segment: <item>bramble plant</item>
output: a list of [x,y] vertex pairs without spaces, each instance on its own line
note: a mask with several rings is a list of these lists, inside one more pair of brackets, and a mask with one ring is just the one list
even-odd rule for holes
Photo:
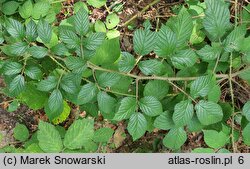
[[[111,128],[94,129],[94,120],[100,114],[106,119],[115,124],[121,121],[127,122],[127,130],[135,142],[148,132],[152,132],[156,129],[169,131],[163,137],[162,143],[166,147],[177,152],[187,140],[187,134],[191,132],[203,132],[205,144],[210,148],[197,148],[192,152],[229,152],[223,148],[227,145],[233,148],[229,151],[237,152],[237,143],[242,136],[244,144],[250,146],[250,100],[245,104],[242,110],[235,108],[233,86],[234,78],[239,77],[250,83],[250,49],[246,23],[238,23],[237,15],[234,26],[230,21],[229,3],[219,0],[205,0],[205,2],[194,1],[196,2],[187,1],[187,7],[182,6],[177,15],[172,17],[159,28],[154,29],[149,21],[144,21],[143,28],[134,30],[133,41],[134,53],[129,53],[120,49],[119,37],[107,35],[107,29],[112,29],[116,27],[119,21],[116,14],[110,13],[105,24],[99,21],[95,23],[90,23],[86,5],[81,7],[74,15],[62,21],[59,26],[51,24],[53,19],[49,19],[45,14],[34,14],[30,6],[35,9],[41,1],[34,3],[30,0],[24,3],[18,10],[21,17],[12,18],[14,8],[1,10],[6,15],[0,18],[0,47],[1,51],[0,72],[4,78],[6,86],[2,92],[6,95],[15,99],[13,106],[17,107],[19,102],[25,104],[33,110],[44,109],[49,122],[40,121],[37,132],[29,139],[29,133],[26,127],[20,124],[14,129],[14,137],[25,144],[22,148],[5,147],[2,151],[15,152],[96,152],[100,143],[108,143],[114,132]],[[87,118],[77,117],[71,126],[66,130],[58,125],[68,119],[71,104],[79,106],[81,110],[86,111]],[[231,102],[227,103],[221,101],[221,82],[229,82]],[[93,0],[87,0],[89,4],[95,4]],[[104,2],[97,7],[104,6]],[[50,6],[48,11],[54,8]]]

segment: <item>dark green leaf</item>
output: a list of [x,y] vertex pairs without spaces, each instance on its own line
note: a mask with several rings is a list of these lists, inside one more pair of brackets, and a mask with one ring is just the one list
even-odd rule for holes
[[11,82],[9,88],[10,93],[14,94],[12,95],[17,95],[21,93],[25,88],[25,81],[23,76],[21,75],[17,75]]
[[203,26],[204,24],[205,29],[209,34],[212,38],[213,40],[217,40],[223,36],[230,27],[230,12],[227,5],[223,2],[220,0],[206,0],[205,2],[206,4],[205,17],[203,21]]
[[44,47],[38,46],[33,46],[29,48],[28,51],[33,57],[38,59],[43,58],[48,54],[48,49]]
[[154,127],[159,128],[157,129],[168,130],[174,127],[175,125],[172,119],[172,114],[170,112],[166,111],[164,112],[157,117],[154,122]]
[[172,128],[164,138],[163,141],[164,146],[168,147],[169,148],[175,150],[179,149],[185,142],[187,138],[187,135],[184,129],[182,128],[173,128],[173,130]]
[[142,56],[145,55],[149,54],[150,52],[154,50],[155,45],[155,41],[156,33],[154,32],[149,31],[151,30],[145,30],[139,29],[135,31],[133,38],[134,49],[137,54]]
[[191,95],[195,98],[199,97],[200,96],[204,97],[208,95],[209,92],[214,86],[216,84],[214,76],[210,75],[206,75],[208,76],[202,76],[198,78],[193,82],[192,82],[190,90]]
[[162,62],[159,61],[154,59],[150,59],[150,60],[141,61],[138,65],[140,70],[141,70],[143,74],[148,75],[160,75],[162,71],[163,67],[163,66]]
[[24,72],[26,75],[32,79],[39,80],[42,78],[43,73],[39,67],[35,66],[27,66]]
[[39,142],[39,145],[42,150],[47,153],[58,153],[62,151],[63,147],[62,141],[59,133],[53,125],[42,121],[39,122],[38,130],[39,128],[37,138]]
[[26,26],[26,34],[27,40],[33,42],[31,41],[35,41],[38,36],[37,30],[37,26],[36,23],[32,20],[30,20]]
[[29,131],[25,125],[21,124],[17,124],[14,129],[14,137],[15,139],[20,141],[22,142],[26,141],[29,137]]
[[58,79],[54,76],[48,76],[48,78],[44,80],[42,80],[42,81],[38,83],[37,88],[38,90],[43,91],[49,91],[53,89],[57,86],[57,83]]
[[127,129],[128,129],[129,134],[133,137],[133,141],[137,140],[138,139],[144,135],[147,129],[147,121],[143,114],[139,113],[136,113],[132,115],[129,120]]
[[122,52],[121,54],[121,58],[118,64],[119,64],[119,71],[124,72],[130,72],[134,67],[136,62],[134,56],[127,52]]
[[105,73],[102,73],[98,76],[97,77],[98,84],[102,87],[111,87],[117,83],[118,83],[121,78],[121,76],[119,74],[115,73],[103,72]]
[[20,56],[24,55],[24,54],[28,48],[28,44],[25,42],[18,42],[16,43],[15,43],[9,46],[10,51],[13,55]]
[[194,113],[194,109],[193,104],[188,100],[184,100],[186,101],[182,101],[175,105],[173,117],[173,120],[176,126],[181,127],[186,125],[190,122],[192,118]]
[[162,113],[163,111],[161,103],[154,97],[152,96],[147,96],[140,99],[139,104],[141,111],[147,115],[152,117],[155,116],[156,116]]
[[203,131],[204,135],[204,140],[207,145],[212,148],[217,149],[222,147],[227,143],[229,139],[229,135],[227,135],[223,132],[218,132],[214,130],[205,130]]
[[242,111],[243,115],[245,116],[248,121],[250,121],[250,101],[249,101],[246,103],[245,104]]
[[136,108],[136,99],[131,97],[126,97],[122,99],[121,104],[119,108],[117,113],[115,115],[114,120],[119,121],[121,120],[130,118],[130,117],[134,112],[135,114]]
[[52,36],[52,28],[50,24],[46,21],[42,19],[40,20],[39,21],[37,25],[37,30],[39,38],[43,41],[43,43],[47,44],[50,43]]
[[146,85],[144,89],[143,95],[146,96],[153,96],[159,100],[161,100],[165,97],[167,96],[169,90],[169,86],[167,82],[166,81],[154,80],[153,81],[149,81]]
[[4,65],[3,70],[4,74],[10,76],[8,75],[12,75],[19,74],[21,71],[23,66],[19,63],[15,62],[6,62]]
[[13,15],[16,11],[19,5],[19,3],[14,1],[10,1],[6,2],[2,4],[1,5],[1,12],[2,12],[6,15]]
[[89,23],[90,25],[89,20],[88,13],[83,7],[82,9],[78,11],[74,17],[74,23],[75,29],[78,34],[82,36],[87,34],[87,33],[89,29]]
[[88,142],[93,138],[94,134],[94,120],[84,119],[82,120],[76,120],[69,128],[65,135],[64,142],[64,146],[69,149],[79,149],[81,148]]
[[196,113],[199,120],[202,124],[207,125],[213,124],[221,121],[223,117],[223,115],[222,108],[217,104],[216,103],[202,100],[195,106]]
[[23,38],[25,33],[24,28],[24,26],[18,21],[11,18],[9,18],[6,24],[6,28],[9,34],[13,37],[21,39]]
[[181,50],[177,52],[177,53],[172,56],[171,55],[171,60],[174,66],[175,67],[179,69],[183,69],[188,67],[192,67],[196,62],[197,61],[197,57],[194,51],[190,49],[186,49],[188,50]]
[[82,87],[77,97],[77,101],[79,105],[85,104],[90,102],[91,101],[96,97],[98,90],[95,84],[91,83],[89,83],[83,86]]
[[158,56],[166,58],[167,57],[172,54],[175,50],[177,46],[177,39],[176,35],[170,28],[166,26],[162,26],[162,27],[158,33],[157,32],[157,36],[156,43],[155,52]]

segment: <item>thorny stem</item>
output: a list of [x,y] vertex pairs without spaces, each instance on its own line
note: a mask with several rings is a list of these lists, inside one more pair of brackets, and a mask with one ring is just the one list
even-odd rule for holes
[[235,122],[234,116],[235,116],[234,114],[235,110],[234,95],[232,81],[232,67],[233,61],[232,54],[231,52],[230,59],[230,66],[229,79],[230,93],[231,97],[231,101],[233,112],[231,119],[231,140],[234,154],[235,153],[237,152],[237,148],[235,144],[234,135],[234,120]]
[[171,81],[168,81],[169,85],[170,84],[176,88],[189,98],[195,103],[197,104],[197,101],[191,96],[181,88],[177,85]]
[[135,83],[136,81],[136,112],[138,112],[138,108],[139,94],[139,80],[137,77]]
[[[172,81],[188,81],[195,80],[199,77],[173,77],[155,76],[140,76],[128,73],[121,72],[104,68],[98,66],[93,64],[94,63],[89,62],[87,63],[89,68],[97,70],[106,72],[115,73],[125,76],[130,77],[135,79],[144,80],[155,80]],[[240,71],[233,73],[232,72],[232,77],[235,77],[244,72],[250,70],[250,66],[249,66],[244,69]],[[216,74],[215,77],[219,79],[222,78],[228,79],[229,77],[229,75],[227,74]]]

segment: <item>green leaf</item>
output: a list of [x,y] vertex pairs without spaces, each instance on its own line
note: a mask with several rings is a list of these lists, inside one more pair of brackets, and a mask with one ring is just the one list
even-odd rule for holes
[[122,99],[121,104],[119,107],[119,108],[116,114],[115,115],[114,120],[119,121],[121,120],[130,118],[130,116],[136,112],[136,99],[131,97],[126,97]]
[[50,43],[52,36],[52,28],[50,24],[46,21],[42,19],[40,20],[39,21],[37,25],[37,30],[39,38],[41,39],[43,43],[47,44]]
[[51,6],[50,7],[50,3],[47,1],[38,1],[40,2],[36,2],[34,5],[34,7],[32,13],[32,17],[37,20],[38,19],[41,17],[43,17],[47,15]]
[[88,33],[90,23],[89,22],[88,12],[83,8],[77,12],[74,16],[74,26],[77,33],[82,36],[87,34],[87,31]]
[[181,127],[186,125],[190,122],[192,118],[194,113],[194,109],[193,104],[188,100],[184,100],[186,101],[182,101],[175,105],[173,116],[173,120],[176,126]]
[[36,40],[36,39],[38,36],[37,30],[37,26],[35,22],[32,20],[30,20],[26,26],[26,34],[27,40],[31,42]]
[[221,48],[216,46],[212,46],[206,45],[204,47],[197,51],[197,53],[203,61],[211,61],[216,59],[220,56],[221,52]]
[[202,131],[202,130],[204,127],[203,123],[202,125],[201,123],[197,117],[198,116],[193,116],[193,117],[190,122],[189,122],[187,126],[189,131],[192,132],[198,132]]
[[108,0],[87,0],[87,2],[90,6],[91,5],[96,8],[99,8],[105,5],[107,1]]
[[22,142],[26,141],[29,137],[29,131],[25,125],[21,124],[17,124],[14,129],[14,137],[15,139],[20,141]]
[[43,80],[42,81],[38,83],[37,88],[38,90],[42,91],[46,91],[46,92],[51,90],[55,88],[57,85],[57,83],[58,79],[54,76],[48,76],[47,79]]
[[203,131],[204,135],[204,140],[207,145],[212,148],[217,149],[222,147],[227,143],[229,139],[229,135],[227,135],[223,132],[218,132],[214,130],[205,130]]
[[167,96],[169,90],[169,86],[167,82],[166,81],[156,80],[152,80],[154,81],[150,81],[145,85],[143,93],[144,96],[153,96],[159,100],[161,100],[165,97]]
[[120,56],[121,50],[120,52],[120,47],[119,38],[113,38],[115,39],[111,39],[103,41],[102,45],[96,50],[96,54],[92,57],[90,61],[95,64],[100,65],[106,65],[114,63]]
[[203,76],[199,77],[194,81],[192,82],[190,90],[191,96],[193,96],[195,98],[200,97],[198,96],[204,97],[208,95],[209,91],[213,88],[216,83],[215,79],[213,75],[206,75],[208,76]]
[[94,27],[96,32],[102,32],[106,33],[106,27],[104,23],[100,20],[97,20],[95,23]]
[[80,57],[68,56],[67,58],[66,56],[65,62],[66,66],[71,70],[73,70],[73,72],[78,73],[82,72],[87,69],[85,61],[81,58]]
[[83,46],[89,50],[95,50],[100,46],[101,46],[105,38],[105,33],[98,32],[100,33],[93,33],[89,35],[86,39],[85,43],[87,43]]
[[19,5],[19,3],[14,1],[9,1],[4,3],[3,3],[1,8],[1,12],[2,12],[6,15],[13,15],[16,11]]
[[11,18],[10,17],[7,21],[6,26],[6,28],[8,32],[12,37],[21,39],[23,38],[25,33],[24,28],[24,26],[18,21]]
[[106,93],[104,92],[99,92],[97,96],[98,105],[99,109],[102,112],[100,113],[109,114],[113,115],[115,112],[115,107],[117,103],[117,100]]
[[52,120],[53,124],[59,124],[64,122],[68,117],[70,115],[71,109],[67,102],[65,100],[63,103],[63,110],[61,114],[57,117]]
[[17,75],[11,82],[9,88],[10,93],[11,93],[16,96],[17,95],[21,93],[25,88],[25,81],[23,76],[21,75]]
[[17,42],[9,46],[10,51],[13,55],[20,56],[24,55],[24,54],[28,48],[28,44],[25,42]]
[[75,94],[78,90],[78,86],[79,86],[76,82],[76,78],[80,77],[76,74],[72,73],[67,73],[69,74],[65,74],[62,78],[60,83],[60,87],[66,92],[71,94]]
[[191,153],[214,153],[214,150],[210,148],[195,148],[194,151],[193,149]]
[[109,141],[113,135],[114,131],[113,129],[109,128],[101,128],[97,130],[94,132],[94,134],[93,141],[95,142],[99,142],[104,143]]
[[80,105],[88,103],[94,99],[96,97],[98,90],[95,84],[93,83],[89,83],[83,86],[82,87],[78,95],[77,96],[77,103]]
[[166,111],[164,112],[157,117],[154,122],[154,127],[155,127],[162,130],[168,130],[172,128],[174,128],[175,125],[172,119],[172,114],[168,111]]
[[147,115],[152,117],[155,116],[156,116],[162,113],[163,112],[162,105],[155,97],[151,96],[147,96],[140,99],[139,104],[141,111]]
[[221,89],[219,85],[216,85],[209,91],[208,96],[208,101],[212,101],[216,103],[220,100],[221,94]]
[[44,58],[47,54],[48,56],[48,49],[44,47],[38,46],[33,46],[29,48],[28,51],[33,57],[39,59]]
[[172,128],[164,138],[163,141],[164,146],[166,146],[168,148],[175,150],[179,149],[185,142],[187,140],[187,136],[185,130],[182,128],[173,128],[173,130]]
[[147,129],[147,121],[144,115],[140,113],[136,113],[132,115],[129,120],[127,129],[130,135],[132,136],[133,140],[134,141],[138,139],[144,135]]
[[23,66],[19,63],[15,62],[6,62],[4,65],[3,70],[4,74],[9,76],[12,75],[19,74],[21,71]]
[[176,17],[174,21],[175,21],[174,26],[172,30],[176,33],[177,43],[177,47],[179,48],[187,45],[188,40],[189,40],[192,33],[193,27],[193,23],[192,18],[186,9],[187,8],[182,8],[177,17]]
[[79,149],[83,147],[84,145],[85,144],[93,138],[94,134],[94,120],[84,119],[82,120],[77,120],[70,126],[65,135],[64,140],[64,146],[69,149]]
[[134,34],[133,38],[134,50],[137,54],[142,56],[145,55],[149,54],[152,50],[154,50],[155,45],[155,41],[156,33],[149,30],[147,30],[137,29]]
[[243,115],[245,116],[248,121],[250,121],[250,101],[249,101],[246,103],[245,104],[242,111]]
[[245,26],[239,26],[235,28],[226,38],[223,43],[224,43],[225,47],[225,51],[229,52],[233,52],[234,50],[239,51],[241,43],[244,39],[246,33],[246,29],[247,30]]
[[119,24],[120,20],[118,15],[114,13],[109,14],[106,18],[106,25],[108,29],[113,29],[114,28]]
[[33,4],[31,0],[27,0],[23,5],[19,7],[19,14],[20,14],[22,18],[26,19],[30,17],[32,15],[33,9]]
[[223,2],[220,0],[214,1],[216,0],[206,0],[205,2],[206,4],[205,17],[203,21],[203,24],[205,29],[209,34],[212,38],[213,40],[217,40],[223,36],[230,27],[230,12],[227,5]]
[[245,145],[246,144],[248,146],[250,146],[250,133],[249,135],[250,131],[250,123],[248,123],[246,127],[243,129],[242,134],[243,140]]
[[39,142],[39,145],[42,150],[47,153],[58,153],[62,151],[63,147],[62,141],[59,133],[53,125],[46,122],[40,121],[38,127],[39,130],[38,131],[37,138]]
[[98,76],[97,77],[98,84],[102,87],[111,87],[117,83],[118,83],[121,78],[121,76],[119,74],[115,73],[103,72],[105,73],[102,73]]
[[28,83],[26,86],[25,90],[21,93],[20,94],[18,97],[20,100],[21,101],[25,103],[30,108],[34,110],[37,110],[43,108],[48,98],[47,94],[44,92],[39,91],[34,84]]
[[73,8],[74,6],[74,11],[77,12],[83,8],[88,12],[89,10],[88,11],[88,6],[86,5],[87,4],[81,1],[78,2],[74,3]]
[[196,103],[195,108],[197,116],[199,120],[202,124],[207,125],[213,124],[221,121],[223,117],[223,115],[222,108],[217,104],[216,103],[202,100],[197,104]]
[[141,70],[143,74],[148,75],[160,75],[162,71],[163,67],[163,66],[162,62],[159,61],[154,59],[150,59],[150,60],[141,61],[138,65],[140,70]]
[[170,55],[173,54],[176,49],[177,45],[177,39],[176,35],[170,28],[166,26],[162,26],[160,30],[157,34],[156,43],[155,52],[158,56],[166,58]]
[[60,43],[58,43],[58,44],[52,47],[51,50],[52,53],[59,56],[68,56],[69,52],[68,54],[68,50],[64,44]]
[[130,72],[134,67],[136,62],[134,56],[127,52],[122,52],[121,55],[121,59],[120,59],[118,64],[119,66],[119,71],[122,72]]
[[106,35],[108,39],[112,39],[120,37],[120,32],[117,30],[109,30]]
[[39,80],[42,78],[43,73],[39,67],[35,66],[27,66],[24,72],[26,75],[32,79]]
[[73,48],[75,48],[80,44],[80,40],[78,36],[72,31],[65,28],[61,28],[60,26],[59,31],[60,39],[65,43],[69,45]]
[[174,66],[175,67],[179,69],[183,69],[188,67],[192,67],[196,62],[197,61],[197,57],[194,51],[190,49],[186,49],[188,50],[181,50],[177,52],[177,53],[172,56],[171,55],[171,60]]
[[54,114],[52,115],[50,116],[53,117],[55,116],[56,117],[62,113],[63,109],[63,97],[60,91],[61,90],[55,89],[51,94],[48,100],[48,107],[51,112],[51,114]]

